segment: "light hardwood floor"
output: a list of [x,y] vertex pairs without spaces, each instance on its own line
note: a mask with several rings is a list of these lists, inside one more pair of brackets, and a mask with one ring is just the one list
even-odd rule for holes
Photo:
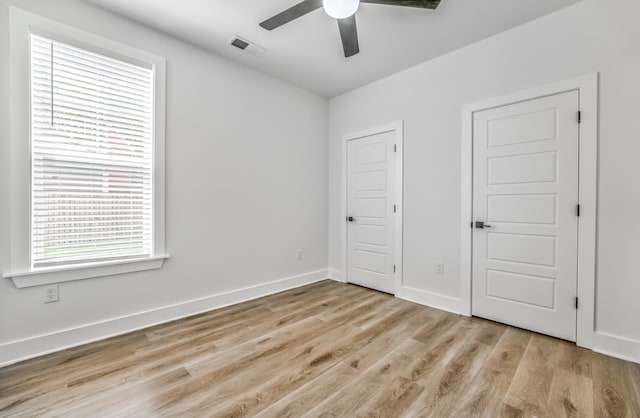
[[534,416],[543,417],[640,417],[640,366],[581,349],[570,343],[480,319],[462,317],[404,301],[371,290],[326,280],[312,285],[42,357],[0,369],[0,416],[173,416],[350,417],[363,416],[398,417]]

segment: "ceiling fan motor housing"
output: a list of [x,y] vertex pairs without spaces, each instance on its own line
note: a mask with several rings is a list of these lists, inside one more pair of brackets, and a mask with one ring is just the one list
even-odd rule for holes
[[323,7],[325,11],[329,16],[337,19],[341,19],[349,17],[355,14],[358,9],[360,0],[323,0]]

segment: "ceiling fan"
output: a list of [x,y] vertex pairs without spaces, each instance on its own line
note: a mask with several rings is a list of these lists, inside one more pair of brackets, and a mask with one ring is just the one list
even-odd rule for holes
[[345,57],[351,57],[359,52],[359,46],[356,25],[355,14],[358,9],[360,3],[371,3],[387,5],[429,9],[433,10],[437,8],[441,0],[305,0],[259,24],[266,30],[272,30],[281,26],[322,7],[326,13],[337,20]]

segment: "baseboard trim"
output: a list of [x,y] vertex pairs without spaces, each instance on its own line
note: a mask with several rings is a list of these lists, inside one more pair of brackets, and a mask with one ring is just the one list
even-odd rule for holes
[[[461,299],[451,297],[408,287],[403,287],[395,292],[395,297],[448,312],[456,314],[461,314],[462,310]],[[341,270],[333,269],[329,269],[328,272],[329,278],[338,282],[347,283],[345,276]]]
[[461,306],[461,299],[420,290],[408,287],[403,287],[397,290],[395,296],[402,299],[424,305],[441,310],[456,314],[461,314],[462,311]]
[[614,335],[598,331],[594,332],[594,344],[593,351],[609,356],[640,364],[640,341]]
[[335,269],[329,269],[328,271],[328,275],[330,279],[334,280],[339,282],[346,283],[346,279],[342,271]]
[[276,280],[262,284],[239,289],[136,313],[33,337],[0,344],[0,367],[59,351],[168,322],[276,293],[327,279],[328,275],[328,270],[321,270]]

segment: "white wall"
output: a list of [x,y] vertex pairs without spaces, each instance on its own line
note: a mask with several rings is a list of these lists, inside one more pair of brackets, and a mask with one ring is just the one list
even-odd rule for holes
[[[327,164],[328,100],[216,56],[76,0],[0,0],[0,271],[9,272],[8,198],[9,194],[8,35],[8,12],[10,4],[167,58],[167,117],[166,154],[167,184],[166,241],[170,258],[162,270],[85,280],[60,284],[60,302],[44,305],[42,288],[17,289],[9,279],[0,279],[0,364],[20,358],[180,315],[234,301],[236,297],[248,297],[325,277],[327,258]],[[180,303],[234,291],[254,286],[259,288],[185,305]],[[297,248],[304,249],[304,260],[296,260]],[[172,308],[136,316],[140,312],[166,307]],[[291,277],[295,279],[280,282],[273,281]]]
[[[461,285],[459,276],[461,107],[467,103],[600,71],[599,204],[597,275],[597,328],[601,337],[597,348],[640,361],[640,302],[640,268],[638,262],[640,243],[640,193],[637,188],[640,177],[640,126],[638,119],[640,96],[640,3],[636,0],[585,0],[580,3],[522,26],[425,63],[336,98],[330,102],[330,161],[329,268],[338,271],[341,265],[340,218],[341,135],[397,120],[405,120],[404,280],[407,286],[417,289],[429,299],[443,306],[459,299]],[[439,259],[446,263],[445,275],[435,275],[434,264]],[[618,343],[627,348],[614,347]]]

